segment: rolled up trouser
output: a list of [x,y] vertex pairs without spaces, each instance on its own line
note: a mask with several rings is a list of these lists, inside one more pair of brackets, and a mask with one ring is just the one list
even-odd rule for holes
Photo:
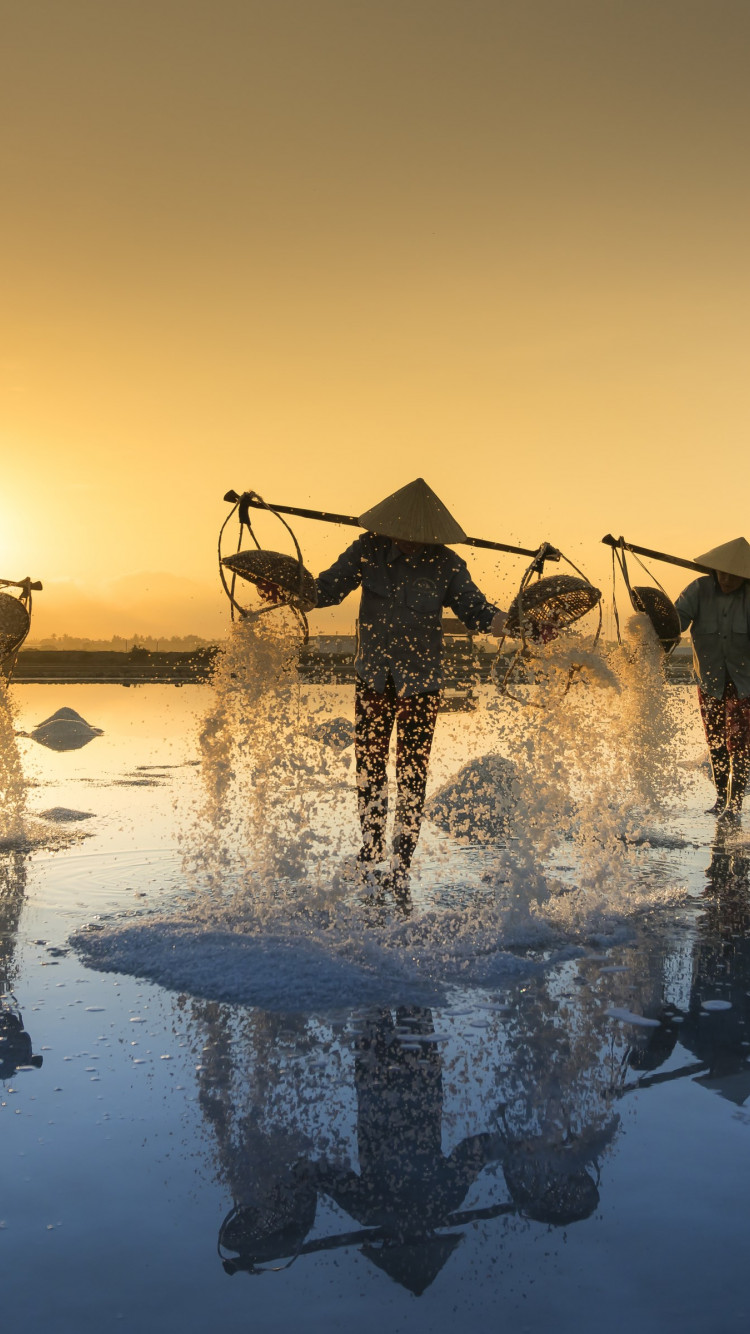
[[722,697],[718,699],[706,695],[699,686],[698,692],[700,708],[710,755],[714,780],[719,797],[723,799],[730,798],[736,805],[741,805],[750,768],[750,697],[739,698],[734,683],[728,678]]
[[389,676],[384,692],[378,693],[357,680],[355,700],[355,748],[359,813],[363,842],[360,859],[364,861],[381,861],[385,854],[385,831],[388,805],[387,786],[387,762],[394,721],[397,727],[396,771],[397,797],[394,838],[394,850],[402,865],[409,866],[419,836],[425,797],[429,757],[438,709],[439,694],[434,693],[405,697],[399,696],[393,681]]

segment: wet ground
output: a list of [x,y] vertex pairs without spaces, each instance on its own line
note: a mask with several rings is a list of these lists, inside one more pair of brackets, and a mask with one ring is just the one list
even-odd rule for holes
[[[61,707],[73,709],[102,733],[67,751],[19,735],[14,745],[28,788],[0,852],[0,1079],[2,1311],[11,1328],[50,1332],[260,1330],[462,1331],[467,1325],[528,1331],[740,1331],[747,1325],[745,1284],[750,1188],[750,848],[741,829],[721,832],[703,811],[710,797],[696,727],[689,731],[684,799],[635,849],[640,896],[629,891],[615,913],[568,922],[549,913],[536,933],[511,916],[503,939],[487,903],[500,873],[487,849],[426,824],[407,916],[390,901],[363,905],[345,869],[356,844],[346,748],[328,742],[312,783],[312,807],[328,837],[309,880],[280,867],[278,836],[254,880],[252,846],[239,870],[225,844],[236,835],[226,760],[198,747],[199,720],[211,711],[209,687],[17,686],[15,731],[27,733]],[[440,718],[435,764],[436,784],[459,766],[463,720]],[[348,717],[348,695],[321,689],[319,717]],[[556,850],[560,903],[578,871]]]

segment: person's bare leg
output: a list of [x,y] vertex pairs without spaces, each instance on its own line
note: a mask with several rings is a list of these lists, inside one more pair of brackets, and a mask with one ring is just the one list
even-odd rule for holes
[[408,873],[419,836],[424,805],[429,759],[437,715],[439,698],[437,694],[428,694],[397,700],[397,746],[396,769],[398,794],[393,848],[395,874]]
[[357,860],[363,865],[377,863],[385,859],[385,832],[388,804],[387,781],[387,765],[390,741],[396,710],[396,697],[392,686],[381,694],[369,689],[357,680],[355,696],[355,752],[358,810],[362,834],[362,846]]
[[706,695],[699,689],[699,704],[709,751],[713,777],[717,795],[716,803],[706,812],[719,815],[726,809],[729,798],[731,763],[727,737],[728,724],[726,699],[713,699]]

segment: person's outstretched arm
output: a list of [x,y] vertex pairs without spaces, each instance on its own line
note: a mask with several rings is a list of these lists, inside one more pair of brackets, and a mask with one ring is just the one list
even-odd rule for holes
[[317,598],[317,609],[337,605],[361,583],[361,570],[363,555],[362,536],[350,545],[328,569],[322,572],[316,580]]
[[465,563],[461,561],[460,565],[454,574],[448,588],[446,603],[459,619],[473,632],[488,633],[498,636],[504,633],[506,614],[487,599],[471,578]]

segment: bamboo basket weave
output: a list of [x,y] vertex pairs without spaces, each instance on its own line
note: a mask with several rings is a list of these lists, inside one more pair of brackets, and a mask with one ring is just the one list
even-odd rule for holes
[[0,661],[13,652],[23,641],[29,631],[30,623],[30,617],[27,608],[18,598],[6,593],[0,593]]
[[317,603],[315,580],[308,570],[293,556],[266,550],[244,550],[222,558],[222,565],[237,576],[255,585],[261,597],[268,602],[289,606],[302,612],[312,609]]
[[523,617],[524,628],[563,628],[572,624],[600,603],[601,592],[585,580],[573,575],[559,574],[542,578],[528,586],[514,598],[509,609],[505,630],[507,634],[516,635],[521,631],[521,613]]
[[681,627],[678,613],[673,603],[661,589],[651,586],[633,586],[630,590],[631,603],[635,611],[643,613],[648,617],[664,651],[668,653],[679,643],[681,636]]

